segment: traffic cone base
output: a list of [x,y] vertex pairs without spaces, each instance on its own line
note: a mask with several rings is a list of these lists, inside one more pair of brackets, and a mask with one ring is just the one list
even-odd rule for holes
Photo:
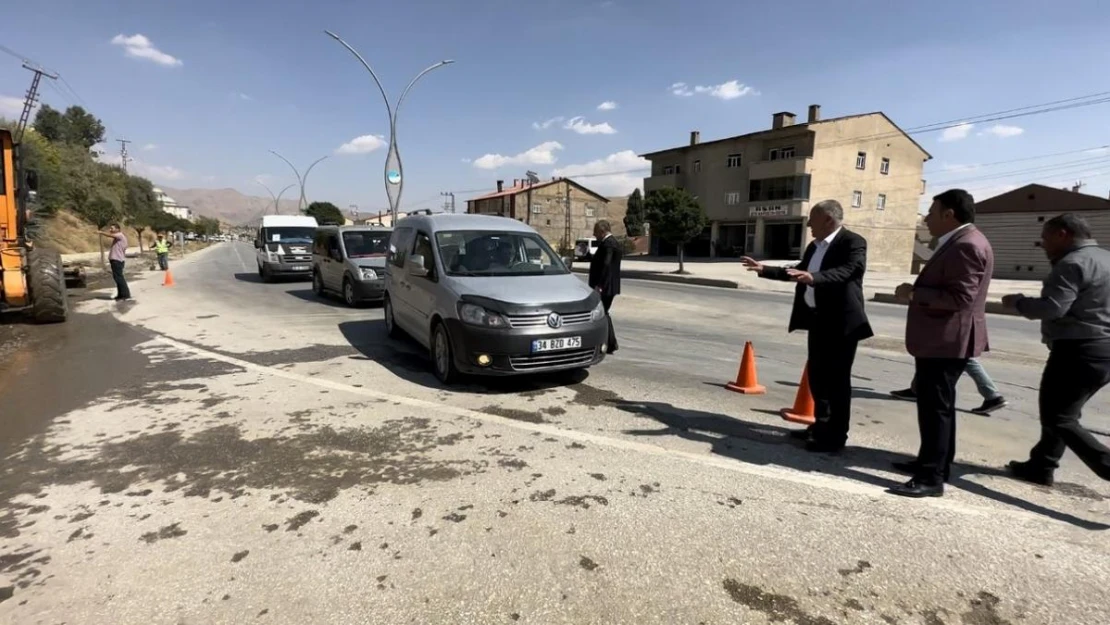
[[736,380],[725,385],[725,389],[735,392],[755,395],[766,393],[766,388],[758,383],[757,378],[756,366],[754,358],[754,349],[750,341],[745,344],[740,367]]
[[171,272],[167,269],[165,272],[165,276],[163,286],[174,286],[175,284],[173,277]]
[[809,425],[815,423],[815,405],[808,380],[808,361],[803,370],[802,376],[796,396],[793,407],[780,409],[780,413],[783,419],[790,422]]

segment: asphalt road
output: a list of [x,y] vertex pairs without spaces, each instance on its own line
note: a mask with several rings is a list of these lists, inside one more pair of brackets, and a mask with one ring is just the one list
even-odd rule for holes
[[[0,365],[3,414],[5,469],[0,485],[0,622],[23,623],[676,623],[1099,624],[1110,622],[1110,609],[1102,599],[1110,572],[1108,488],[1069,455],[1053,490],[1012,482],[997,471],[1009,459],[1023,457],[1036,437],[1035,392],[1043,355],[1035,325],[1009,316],[989,319],[995,352],[983,360],[1012,405],[989,418],[961,414],[957,474],[945,498],[912,502],[884,494],[884,488],[903,479],[888,464],[917,450],[914,407],[885,394],[907,385],[913,369],[900,345],[905,309],[876,303],[868,308],[878,336],[859,352],[852,447],[838,456],[810,455],[792,443],[776,410],[791,403],[805,358],[803,337],[785,334],[789,300],[781,295],[629,281],[613,310],[623,349],[584,376],[505,381],[443,389],[416,345],[386,339],[379,308],[353,309],[314,297],[307,282],[260,284],[249,245],[223,243],[173,265],[176,287],[161,287],[158,273],[136,283],[134,306],[90,298],[71,326],[17,346]],[[734,376],[743,343],[754,343],[766,396],[738,396],[720,387]],[[1098,398],[1087,421],[1106,427],[1106,398]],[[979,400],[970,382],[962,383],[960,404],[970,408]]]

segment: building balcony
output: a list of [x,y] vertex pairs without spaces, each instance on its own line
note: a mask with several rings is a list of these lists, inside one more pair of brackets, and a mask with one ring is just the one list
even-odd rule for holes
[[762,161],[750,164],[748,168],[748,176],[751,180],[798,176],[807,173],[811,158],[805,157],[798,157],[798,158],[769,161]]
[[678,174],[667,174],[650,176],[644,179],[644,189],[645,193],[667,187],[671,187],[675,188],[684,187],[685,183],[685,174],[680,173]]

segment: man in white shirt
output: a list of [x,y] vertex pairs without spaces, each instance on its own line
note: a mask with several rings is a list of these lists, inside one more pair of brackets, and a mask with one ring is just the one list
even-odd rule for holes
[[844,214],[842,206],[836,200],[827,200],[814,205],[807,220],[813,240],[806,249],[801,262],[792,268],[766,266],[748,257],[741,259],[748,269],[767,279],[797,282],[797,286],[788,331],[808,330],[809,385],[815,402],[815,423],[807,430],[799,431],[795,436],[805,439],[807,450],[818,452],[837,452],[845,446],[850,424],[851,396],[851,372],[859,341],[874,336],[864,309],[862,282],[866,267],[866,239],[843,227]]

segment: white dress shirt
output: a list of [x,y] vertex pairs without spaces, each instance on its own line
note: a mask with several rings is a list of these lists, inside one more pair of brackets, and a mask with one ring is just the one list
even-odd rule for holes
[[943,235],[938,237],[937,244],[933,251],[938,250],[949,240],[958,232],[967,228],[973,224],[968,223],[962,225]]
[[[815,242],[815,249],[806,269],[810,274],[820,271],[824,257],[830,244],[842,229],[839,227],[824,239]],[[816,307],[815,296],[815,292],[812,285],[807,285],[804,295],[804,302],[812,309]]]

